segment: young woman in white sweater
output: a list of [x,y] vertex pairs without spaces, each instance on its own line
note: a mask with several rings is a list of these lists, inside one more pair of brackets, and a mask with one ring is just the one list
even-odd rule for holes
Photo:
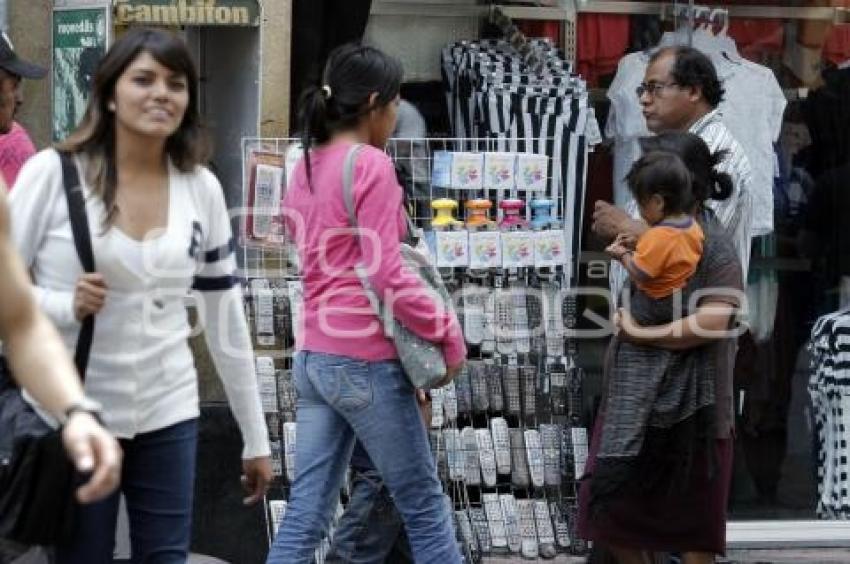
[[[128,504],[133,562],[183,563],[188,557],[199,408],[196,371],[187,341],[190,331],[183,298],[195,289],[207,341],[244,441],[243,468],[252,503],[261,498],[271,477],[268,438],[258,394],[249,335],[242,307],[229,218],[220,183],[203,165],[210,150],[197,110],[197,72],[185,44],[170,32],[135,28],[115,42],[99,66],[87,111],[79,127],[58,148],[74,155],[85,195],[97,273],[83,274],[74,248],[63,188],[60,158],[55,150],[42,151],[25,165],[12,192],[13,237],[32,274],[39,304],[57,325],[68,347],[74,348],[81,318],[96,314],[95,331],[85,385],[86,393],[103,405],[105,423],[120,439],[125,454],[121,488]],[[118,494],[82,509],[75,545],[58,551],[58,564],[111,563]]]

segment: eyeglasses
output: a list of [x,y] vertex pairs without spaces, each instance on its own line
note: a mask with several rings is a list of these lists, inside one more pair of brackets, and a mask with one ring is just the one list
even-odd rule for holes
[[642,83],[634,90],[639,99],[645,94],[647,94],[651,97],[655,97],[663,90],[669,87],[678,86],[678,83],[674,82],[666,83],[651,82],[647,83]]

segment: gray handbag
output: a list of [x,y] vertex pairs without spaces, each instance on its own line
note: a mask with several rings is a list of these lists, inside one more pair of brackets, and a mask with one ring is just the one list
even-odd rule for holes
[[[446,363],[440,346],[420,337],[405,327],[392,316],[392,312],[387,310],[374,291],[362,266],[357,266],[356,272],[377,315],[382,321],[386,336],[393,340],[403,369],[411,383],[417,388],[428,389],[436,387],[446,375]],[[451,299],[438,272],[430,263],[427,257],[406,242],[401,242],[400,249],[403,264],[412,272],[418,275],[433,298],[445,308],[451,310]],[[358,143],[350,149],[345,158],[343,173],[343,197],[348,214],[351,227],[358,228],[353,199],[353,172],[357,155],[363,147]],[[408,224],[408,233],[413,234],[415,228],[409,216],[405,213]]]

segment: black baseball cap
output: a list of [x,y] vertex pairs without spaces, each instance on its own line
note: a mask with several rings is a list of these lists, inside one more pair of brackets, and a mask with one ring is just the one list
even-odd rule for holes
[[17,56],[13,49],[12,43],[5,32],[0,34],[0,67],[8,72],[21,77],[32,79],[40,79],[45,77],[47,73],[47,69],[36,64],[25,61]]

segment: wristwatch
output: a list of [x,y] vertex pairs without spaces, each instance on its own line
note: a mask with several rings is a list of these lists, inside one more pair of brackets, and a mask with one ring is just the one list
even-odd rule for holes
[[103,424],[102,417],[102,407],[100,403],[85,396],[83,398],[73,403],[63,411],[63,424],[67,423],[67,422],[74,413],[81,412],[87,413],[94,417],[100,424]]

